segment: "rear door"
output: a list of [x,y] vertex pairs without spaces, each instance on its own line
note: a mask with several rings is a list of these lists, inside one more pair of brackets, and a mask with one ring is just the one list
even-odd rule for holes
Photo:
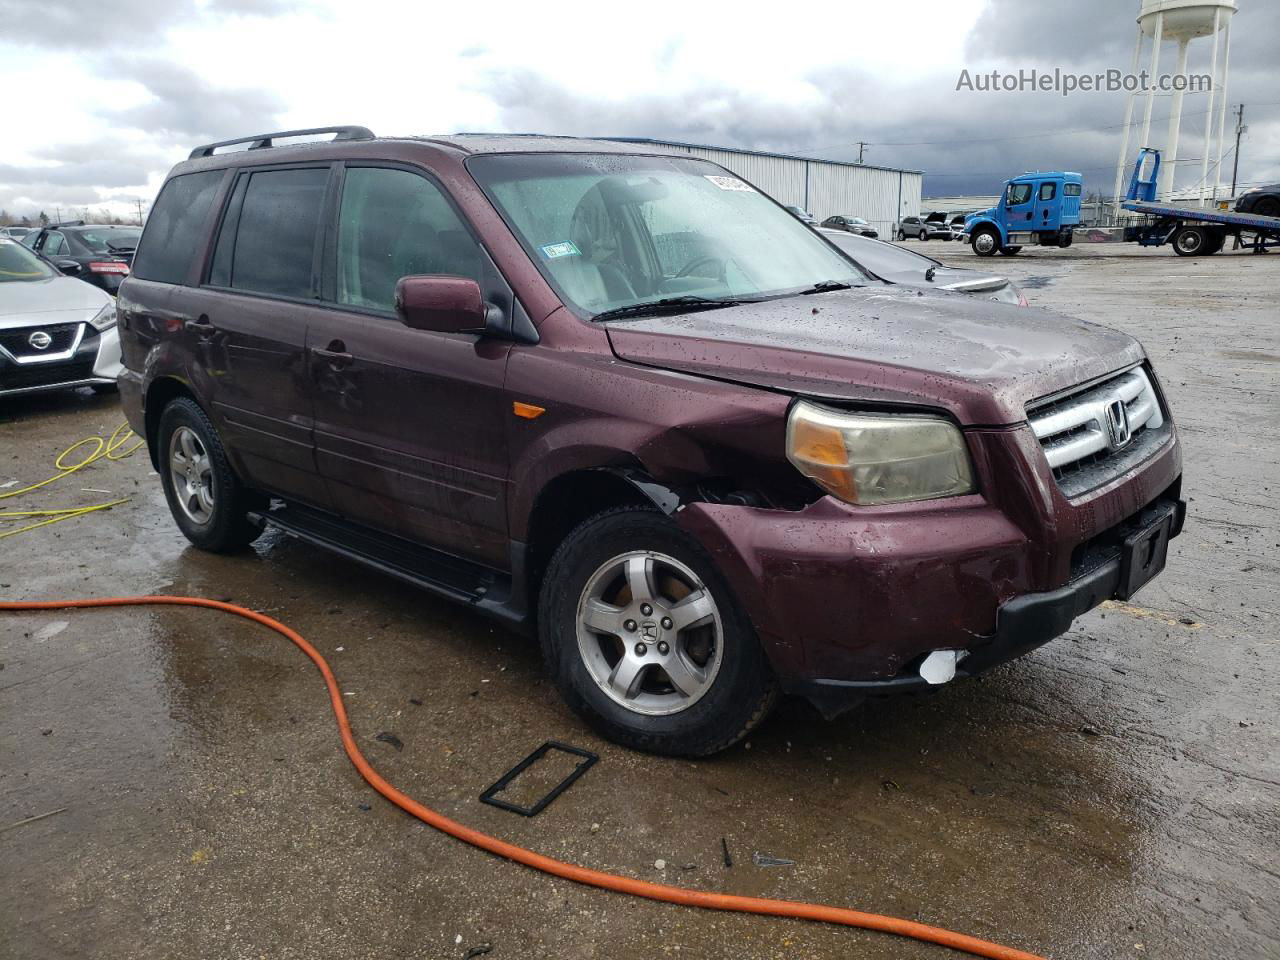
[[220,433],[248,484],[320,506],[328,505],[328,492],[316,469],[306,347],[307,324],[317,311],[322,219],[331,171],[329,163],[241,169],[225,206],[206,282],[189,297],[187,325]]
[[1061,198],[1059,194],[1058,183],[1052,179],[1037,183],[1036,205],[1039,213],[1038,229],[1045,231],[1055,231],[1060,227]]
[[395,284],[402,276],[426,274],[458,275],[478,280],[486,300],[504,310],[513,309],[511,291],[440,186],[415,167],[348,163],[340,171],[331,244],[325,255],[325,298],[331,307],[315,317],[309,331],[317,458],[336,510],[355,521],[462,556],[504,568],[510,558],[505,506],[507,473],[506,419],[512,415],[503,387],[509,343],[466,334],[446,334],[410,329],[401,323],[392,307]]

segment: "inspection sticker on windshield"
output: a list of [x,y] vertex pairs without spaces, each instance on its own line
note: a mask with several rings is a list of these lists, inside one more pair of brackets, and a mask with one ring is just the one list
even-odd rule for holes
[[549,259],[554,259],[569,256],[575,256],[580,255],[580,251],[573,242],[569,241],[547,244],[540,247],[542,254]]
[[748,192],[755,192],[754,188],[748,184],[736,178],[717,175],[704,175],[706,179],[722,190]]

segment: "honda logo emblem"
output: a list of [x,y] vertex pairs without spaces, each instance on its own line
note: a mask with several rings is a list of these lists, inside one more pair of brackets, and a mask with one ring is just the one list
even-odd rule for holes
[[1110,401],[1105,408],[1106,425],[1111,449],[1117,450],[1127,445],[1131,438],[1131,430],[1129,422],[1127,408],[1123,400],[1117,398]]
[[30,334],[28,341],[29,345],[35,349],[40,350],[45,350],[53,343],[52,338],[49,334],[42,330],[37,330]]

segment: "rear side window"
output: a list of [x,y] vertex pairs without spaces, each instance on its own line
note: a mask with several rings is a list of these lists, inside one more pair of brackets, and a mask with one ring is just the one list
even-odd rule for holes
[[1054,199],[1056,195],[1056,184],[1052,182],[1041,183],[1039,190],[1039,201],[1050,201]]
[[215,170],[172,177],[164,186],[150,214],[132,265],[132,273],[142,279],[174,284],[184,284],[203,237],[205,225],[224,171]]
[[62,234],[54,232],[47,234],[41,251],[47,256],[54,256],[64,254],[67,250],[67,244],[65,239]]
[[1063,191],[1064,196],[1077,197],[1081,195],[1082,189],[1081,184],[1073,183],[1065,183]]
[[[234,225],[234,238],[220,235],[213,271],[216,280],[235,289],[294,298],[307,298],[313,296],[313,267],[315,246],[329,171],[327,167],[259,172],[250,174],[239,209],[238,225]],[[232,228],[230,208],[222,233]],[[231,260],[229,274],[223,274],[227,255]]]
[[375,310],[392,311],[396,283],[403,276],[426,274],[443,274],[467,277],[481,282],[481,249],[437,185],[417,174],[397,169],[351,167],[345,171],[338,228],[336,278],[336,297],[339,303]]

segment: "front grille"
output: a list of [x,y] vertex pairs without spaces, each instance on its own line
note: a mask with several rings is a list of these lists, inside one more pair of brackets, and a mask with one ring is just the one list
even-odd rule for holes
[[[10,357],[21,362],[32,362],[61,357],[73,350],[81,336],[83,323],[64,323],[41,326],[37,325],[15,329],[0,331],[0,346]],[[38,332],[43,332],[50,340],[46,347],[40,348],[33,346],[30,341],[32,336]]]
[[81,381],[93,378],[94,355],[90,354],[87,358],[48,364],[10,365],[0,370],[0,393],[13,390]]
[[1077,496],[1122,474],[1155,452],[1169,437],[1171,430],[1150,377],[1144,368],[1136,367],[1102,383],[1028,407],[1028,418],[1056,480],[1066,495]]

